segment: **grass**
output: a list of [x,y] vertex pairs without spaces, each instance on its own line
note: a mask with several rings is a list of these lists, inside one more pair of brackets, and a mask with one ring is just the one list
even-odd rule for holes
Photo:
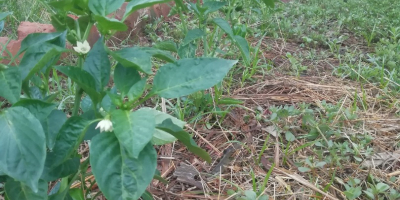
[[[255,197],[275,199],[321,199],[325,196],[334,199],[400,199],[400,186],[398,180],[399,164],[398,160],[400,108],[399,100],[400,80],[400,21],[398,17],[400,2],[393,0],[349,0],[345,1],[317,0],[295,0],[288,3],[278,3],[274,10],[266,8],[263,4],[248,0],[231,3],[229,7],[235,10],[230,16],[236,24],[244,25],[247,39],[251,45],[251,64],[245,65],[242,61],[218,87],[176,100],[168,100],[164,103],[157,99],[149,103],[163,108],[177,117],[190,122],[189,126],[199,144],[213,156],[215,162],[210,166],[192,157],[178,144],[160,147],[160,170],[163,177],[171,182],[167,185],[158,182],[151,185],[150,190],[157,199],[175,198],[224,199],[256,199]],[[222,172],[218,178],[209,180],[199,176],[206,186],[202,189],[177,181],[173,172],[181,162],[190,163],[199,172],[205,172],[213,168],[232,141],[239,141],[244,147],[236,150],[227,170]],[[149,45],[168,40],[181,41],[185,27],[196,28],[197,21],[188,14],[185,26],[176,16],[166,20],[158,20],[147,26]],[[48,16],[36,1],[32,1],[32,10],[22,1],[9,1],[0,9],[14,11],[14,17],[8,18],[6,30],[1,34],[16,37],[15,29],[20,21],[48,22]],[[67,111],[73,107],[68,98],[74,91],[72,82],[56,76],[52,81],[54,92],[61,92],[59,97],[64,103],[59,106]],[[219,48],[215,55],[226,58],[241,59],[239,50],[222,38],[215,46]],[[243,103],[226,100],[221,102],[221,98],[233,98]],[[223,12],[212,15],[226,17]],[[210,27],[210,34],[217,30]],[[114,48],[121,48],[117,43]],[[222,35],[220,31],[214,35]],[[203,54],[200,47],[198,53]]]

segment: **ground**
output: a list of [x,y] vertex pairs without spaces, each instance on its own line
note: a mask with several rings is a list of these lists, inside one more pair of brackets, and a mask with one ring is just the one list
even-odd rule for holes
[[[148,189],[156,199],[254,199],[252,195],[266,195],[272,199],[400,199],[399,124],[400,106],[399,102],[400,80],[400,21],[398,17],[400,2],[393,0],[349,0],[345,1],[315,0],[295,0],[285,3],[277,2],[275,9],[260,8],[256,1],[241,1],[232,6],[240,9],[231,16],[238,23],[246,26],[246,37],[251,47],[251,64],[246,65],[237,48],[231,45],[229,40],[224,40],[216,46],[219,57],[239,59],[239,63],[228,75],[225,81],[218,86],[180,100],[152,100],[147,102],[148,107],[158,105],[167,112],[187,121],[186,130],[192,133],[198,145],[205,149],[213,158],[213,163],[207,163],[191,154],[178,142],[158,147],[159,161],[158,169],[168,182],[153,181]],[[151,46],[161,41],[170,40],[179,41],[183,39],[181,21],[177,15],[167,19],[159,20],[146,26],[146,35],[138,38],[124,40],[122,45],[137,44]],[[187,23],[189,27],[195,27],[197,22],[189,15]],[[230,98],[242,101],[222,103],[219,99]],[[82,145],[81,153],[87,153],[87,145]],[[66,101],[64,106],[67,111],[72,102]],[[120,48],[122,44],[116,44],[114,48]],[[32,17],[33,21],[44,22]],[[219,13],[212,17],[225,14]],[[211,31],[216,27],[210,26]]]

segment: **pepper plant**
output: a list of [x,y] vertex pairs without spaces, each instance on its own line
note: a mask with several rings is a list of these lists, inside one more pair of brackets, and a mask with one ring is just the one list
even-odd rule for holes
[[[168,2],[168,0],[139,0],[129,1],[122,22],[107,16],[120,8],[125,0],[55,0],[41,2],[51,13],[52,24],[58,31],[53,33],[36,33],[28,35],[22,42],[20,50],[8,65],[0,65],[0,96],[8,102],[9,106],[0,110],[0,183],[4,183],[6,198],[10,200],[77,199],[88,199],[88,192],[83,190],[70,190],[70,186],[77,180],[84,180],[89,165],[101,192],[106,198],[112,200],[128,200],[152,196],[145,190],[153,178],[161,178],[156,174],[157,156],[155,146],[169,143],[178,140],[187,146],[188,150],[210,163],[210,156],[194,142],[190,135],[183,128],[186,123],[167,114],[142,105],[153,97],[176,98],[209,88],[220,82],[237,61],[209,57],[177,59],[168,52],[157,48],[135,46],[112,51],[105,45],[108,39],[117,31],[123,31],[128,29],[123,22],[129,15],[137,10],[158,3]],[[68,115],[58,108],[59,93],[52,92],[51,79],[61,74],[75,83],[75,98],[72,112]],[[72,52],[78,57],[75,66],[57,66],[61,53]],[[86,41],[92,26],[96,26],[102,37],[91,48]],[[81,162],[81,156],[77,149],[85,139],[89,144],[89,158]],[[152,58],[162,59],[166,64],[155,70],[152,65]],[[52,190],[48,192],[48,182],[59,181]],[[12,66],[14,62],[23,53],[23,57],[17,66]],[[73,50],[65,49],[67,41],[74,46]],[[74,14],[78,19],[71,18],[69,14]],[[113,84],[109,83],[113,75]]]

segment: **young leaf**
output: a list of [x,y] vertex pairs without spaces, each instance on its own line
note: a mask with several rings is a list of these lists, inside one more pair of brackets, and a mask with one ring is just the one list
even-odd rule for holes
[[92,171],[99,187],[107,199],[116,199],[125,200],[138,199],[143,193],[152,180],[157,166],[157,154],[151,143],[147,144],[143,150],[139,154],[137,159],[129,156],[126,152],[123,147],[121,147],[117,138],[113,133],[101,133],[93,138],[90,147],[90,162],[92,167]]
[[121,7],[125,1],[126,0],[89,0],[88,4],[90,11],[96,15],[106,16],[111,13],[115,11]]
[[200,38],[204,36],[205,36],[204,30],[203,32],[202,30],[198,28],[194,28],[196,29],[189,30],[184,39],[183,40],[181,45],[184,46],[195,40]]
[[92,101],[96,105],[100,102],[101,98],[101,94],[96,91],[96,83],[94,78],[87,72],[77,67],[67,66],[57,66],[56,69],[69,77],[75,82],[90,96]]
[[[136,47],[131,47],[133,48],[125,48],[117,51],[111,52],[110,53],[113,57],[116,60],[120,63],[125,67],[132,67],[139,71],[143,72],[147,74],[152,74],[151,67],[151,55],[149,54],[145,51],[141,49]],[[136,1],[131,1],[134,2]]]
[[38,191],[38,182],[44,167],[46,152],[46,144],[44,131],[38,119],[35,118],[26,108],[20,107],[11,107],[0,113],[0,152],[4,152],[0,159],[0,171],[1,171],[14,179],[22,182],[34,191]]
[[140,9],[151,6],[156,4],[165,3],[170,1],[172,0],[135,0],[130,2],[129,2],[127,6],[126,7],[126,11],[125,13],[122,21],[123,21],[131,14],[135,11],[139,9]]
[[178,50],[178,54],[181,59],[186,58],[191,58],[195,57],[196,53],[197,45],[192,43],[190,43],[184,46],[181,45]]
[[51,103],[44,102],[40,100],[34,99],[22,99],[13,105],[13,107],[23,107],[29,110],[29,112],[33,114],[40,122],[43,122],[51,112],[55,109],[56,105]]
[[116,19],[112,18],[110,18],[98,15],[95,15],[94,17],[97,22],[98,27],[100,32],[104,34],[105,33],[112,30],[117,31],[125,31],[128,29],[127,25],[120,21]]
[[275,7],[275,0],[263,0],[263,1],[268,7],[273,8]]
[[231,27],[227,21],[221,18],[215,18],[214,17],[213,22],[217,25],[231,38],[235,37],[234,36],[234,35],[233,31]]
[[157,43],[152,47],[162,50],[174,52],[177,52],[178,50],[176,43],[172,41],[164,41]]
[[153,198],[151,193],[147,191],[145,191],[141,196],[142,199],[145,200],[152,200],[155,198]]
[[176,62],[176,59],[168,52],[154,48],[150,47],[141,47],[140,49],[144,50],[146,52],[152,56],[153,57],[161,59],[168,62]]
[[57,136],[55,144],[53,151],[48,152],[46,159],[46,166],[52,167],[57,166],[69,159],[74,152],[82,141],[89,123],[90,122],[78,116],[73,116],[67,120],[61,128]]
[[133,68],[127,67],[125,67],[121,64],[119,62],[115,68],[114,75],[114,83],[116,87],[122,94],[122,95],[126,95],[129,91],[130,89],[133,85],[141,80],[141,77],[137,70]]
[[240,36],[236,35],[235,34],[234,39],[235,43],[238,47],[241,52],[244,59],[245,63],[250,64],[250,54],[249,45],[247,41],[247,40]]
[[0,88],[1,88],[0,92],[0,96],[6,98],[10,103],[14,103],[18,101],[20,97],[21,91],[21,77],[20,72],[18,67],[11,67],[4,70],[0,70]]
[[155,124],[154,115],[146,109],[141,109],[134,112],[125,111],[121,110],[116,110],[111,113],[111,118],[115,134],[119,141],[122,147],[126,150],[129,157],[137,158],[142,150],[150,141],[152,137],[155,130]]
[[203,8],[207,8],[207,9],[204,13],[204,15],[206,15],[213,12],[217,11],[227,4],[226,2],[222,1],[207,1],[203,3]]
[[127,94],[129,101],[134,101],[138,99],[143,93],[144,92],[147,80],[147,78],[143,78],[138,82],[133,85],[129,90]]
[[83,65],[83,69],[89,73],[94,78],[97,92],[102,92],[104,87],[108,84],[110,77],[110,73],[111,67],[107,52],[106,51],[103,42],[102,43],[103,39],[102,37],[98,39],[98,40],[94,45],[92,49],[89,52],[87,56]]
[[37,192],[28,187],[22,183],[14,180],[11,178],[9,178],[6,183],[5,185],[5,189],[7,196],[9,200],[47,200],[47,195],[48,185],[46,181],[42,180],[39,181],[38,190]]
[[175,98],[191,94],[198,91],[207,89],[213,86],[222,80],[237,61],[214,58],[190,58],[186,59],[182,59],[174,63],[170,63],[165,65],[160,68],[154,78],[152,91],[150,92],[165,98]]
[[70,197],[71,195],[72,200],[85,200],[85,195],[84,197],[83,190],[80,188],[73,188],[75,189],[70,189],[69,192]]
[[58,133],[61,128],[66,121],[67,117],[65,113],[59,110],[52,110],[52,111],[42,123],[42,126],[44,130],[46,137],[46,143],[48,148],[52,151],[55,144],[55,141]]
[[171,119],[165,119],[162,124],[157,125],[156,128],[166,132],[174,136],[175,137],[185,145],[188,149],[188,150],[207,161],[209,163],[211,162],[211,158],[209,154],[204,150],[197,146],[195,142],[188,133],[184,131],[180,126],[175,125]]

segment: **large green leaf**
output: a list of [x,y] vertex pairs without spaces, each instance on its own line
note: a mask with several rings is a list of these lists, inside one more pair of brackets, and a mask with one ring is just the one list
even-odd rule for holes
[[161,59],[168,62],[176,62],[176,60],[169,52],[161,50],[156,48],[148,47],[140,47],[140,48],[149,54],[153,57]]
[[113,57],[116,60],[120,63],[125,67],[132,67],[139,71],[143,72],[147,74],[152,74],[151,67],[151,55],[145,51],[137,47],[133,47],[131,48],[126,48],[116,51],[110,53]]
[[46,166],[52,167],[57,166],[69,159],[74,152],[82,141],[84,137],[87,128],[90,122],[82,117],[77,116],[73,116],[68,119],[61,128],[57,136],[55,144],[53,151],[48,152],[46,159]]
[[126,95],[129,91],[130,89],[133,85],[141,80],[141,77],[137,70],[133,68],[129,67],[124,67],[122,64],[118,63],[115,69],[114,74],[114,83],[118,90],[124,95]]
[[53,181],[58,179],[75,173],[78,171],[80,163],[80,159],[76,157],[68,159],[64,162],[59,165],[55,166],[51,166],[51,164],[50,163],[46,163],[41,179],[48,181]]
[[9,68],[4,70],[0,70],[0,88],[1,88],[0,92],[0,96],[6,98],[10,103],[14,103],[18,101],[20,97],[21,91],[21,77],[20,73],[19,68],[15,67],[11,67]]
[[29,112],[33,114],[40,122],[43,122],[47,117],[53,110],[56,106],[55,104],[49,103],[36,99],[22,99],[13,105],[13,107],[23,107],[29,110]]
[[153,84],[153,88],[151,92],[165,98],[175,98],[191,94],[197,91],[207,89],[213,86],[222,80],[237,61],[214,58],[189,58],[185,59],[182,59],[174,63],[167,64],[161,67],[154,78]]
[[130,2],[129,2],[127,6],[126,7],[126,11],[123,18],[123,21],[132,13],[137,10],[140,9],[151,6],[152,5],[163,3],[165,3],[170,1],[172,0],[134,0]]
[[26,82],[36,73],[43,69],[43,68],[48,67],[58,60],[59,56],[64,52],[69,51],[66,49],[53,44],[47,43],[42,43],[34,46],[29,47],[25,53],[19,65],[20,70],[21,74],[21,78]]
[[90,11],[91,11],[96,15],[106,16],[111,13],[115,11],[122,6],[122,4],[126,1],[124,0],[89,0],[88,4]]
[[0,152],[2,152],[2,156],[0,156],[0,171],[17,180],[22,182],[34,191],[38,191],[38,182],[44,167],[46,152],[46,144],[44,131],[38,119],[35,118],[26,108],[20,107],[11,107],[0,113]]
[[[180,120],[166,113],[158,111],[158,110],[150,108],[141,108],[147,110],[153,114],[155,118],[155,123],[157,124],[161,124],[164,120],[169,119],[171,119],[173,123],[179,127],[183,128],[185,126],[186,122]],[[159,129],[155,129],[152,140],[151,140],[153,144],[157,145],[161,145],[165,144],[170,143],[177,140],[175,137],[168,133],[164,131]]]
[[132,112],[120,110],[116,110],[111,113],[111,118],[115,134],[119,141],[122,147],[124,147],[130,157],[137,158],[142,150],[151,140],[155,130],[155,124],[154,115],[147,109],[139,109],[138,111]]
[[110,18],[98,15],[95,15],[94,17],[97,22],[98,27],[100,32],[103,33],[107,33],[107,32],[112,30],[117,31],[126,31],[128,28],[126,24],[116,19],[112,18]]
[[21,45],[20,49],[18,53],[19,54],[26,50],[30,47],[47,42],[51,42],[50,43],[55,40],[58,40],[59,37],[65,37],[65,33],[67,32],[54,32],[52,33],[32,33],[25,37],[21,43]]
[[12,12],[1,12],[0,15],[0,21],[4,20],[6,17],[14,13]]
[[46,181],[42,180],[39,181],[38,189],[37,193],[30,188],[18,181],[16,181],[11,178],[9,178],[6,183],[5,185],[5,189],[7,196],[9,200],[47,200],[48,198],[47,194],[48,186]]
[[56,69],[62,73],[66,75],[79,85],[91,98],[91,99],[96,106],[100,101],[101,99],[101,94],[96,91],[96,82],[92,75],[85,71],[77,67],[67,66],[57,66]]
[[204,31],[198,28],[194,28],[196,29],[189,30],[184,39],[183,40],[181,45],[183,46],[188,44],[193,41],[202,37],[206,35],[205,34]]
[[110,73],[111,67],[107,52],[106,51],[103,42],[102,43],[103,39],[102,37],[98,39],[98,40],[94,45],[92,49],[89,52],[87,56],[83,65],[83,69],[89,73],[94,78],[97,92],[99,92],[103,91],[103,88],[108,84],[110,77]]
[[126,152],[123,147],[120,146],[119,141],[115,135],[111,133],[102,133],[94,137],[90,145],[90,161],[93,173],[100,189],[107,199],[120,200],[131,200],[138,199],[143,193],[153,178],[157,164],[157,153],[153,147],[149,142],[140,153],[137,159],[129,156]]
[[46,137],[46,143],[48,148],[52,151],[58,134],[61,128],[66,121],[67,117],[65,113],[59,110],[53,110],[43,122],[42,120],[42,126],[44,130]]
[[163,123],[156,126],[156,128],[166,132],[174,136],[185,145],[188,149],[190,151],[196,155],[202,158],[208,162],[210,163],[211,162],[211,158],[207,152],[199,147],[197,145],[190,135],[180,127],[174,124],[174,122],[170,119],[166,119]]

